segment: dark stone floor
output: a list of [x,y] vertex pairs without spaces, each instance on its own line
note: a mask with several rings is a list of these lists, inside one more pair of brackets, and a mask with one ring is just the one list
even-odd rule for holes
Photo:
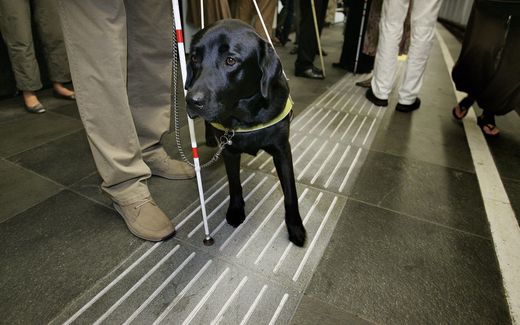
[[[421,324],[458,323],[509,324],[510,320],[494,250],[473,164],[462,125],[452,120],[451,111],[455,98],[440,48],[435,42],[420,96],[423,102],[421,109],[409,115],[393,111],[396,100],[394,95],[337,225],[327,248],[293,317],[293,324]],[[124,223],[111,207],[110,202],[99,190],[99,181],[75,103],[53,98],[48,90],[39,95],[49,111],[42,115],[29,115],[23,110],[20,98],[1,100],[0,105],[0,306],[0,324],[47,324],[72,302],[127,260],[144,242],[128,233]],[[327,78],[322,82],[293,77],[294,56],[289,55],[290,45],[278,49],[289,78],[297,115],[346,73],[330,67],[338,59],[342,41],[342,25],[324,30],[323,45],[329,55],[326,59]],[[497,120],[503,134],[489,144],[517,218],[520,214],[520,133],[518,115],[508,115]],[[171,215],[176,215],[197,199],[197,189],[192,181],[173,182],[153,177],[149,186],[158,203]],[[205,171],[204,178],[210,185],[225,174],[221,165],[209,173]],[[452,55],[456,58],[461,44],[443,30]],[[172,155],[178,157],[172,135],[164,140]],[[214,151],[201,145],[202,160],[206,160]],[[187,144],[187,129],[182,128],[183,140]]]

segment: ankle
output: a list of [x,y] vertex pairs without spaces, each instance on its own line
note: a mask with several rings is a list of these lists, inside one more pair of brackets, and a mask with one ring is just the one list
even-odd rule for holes
[[31,107],[37,105],[39,102],[38,98],[35,93],[36,92],[30,91],[23,91],[23,96],[26,106]]
[[74,92],[65,87],[62,83],[54,82],[53,85],[53,90],[60,95],[69,96],[74,94]]

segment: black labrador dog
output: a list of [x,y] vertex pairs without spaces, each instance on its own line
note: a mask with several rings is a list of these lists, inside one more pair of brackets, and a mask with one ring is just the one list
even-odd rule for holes
[[241,153],[256,155],[261,148],[272,156],[283,189],[285,208],[285,219],[290,241],[299,246],[303,246],[306,238],[306,232],[299,213],[289,138],[290,114],[286,114],[290,105],[288,84],[283,75],[280,61],[271,46],[256,33],[253,28],[239,20],[229,19],[219,21],[196,33],[191,43],[187,77],[185,87],[188,91],[186,97],[188,115],[192,118],[199,116],[208,122],[217,123],[221,126],[213,130],[218,140],[226,130],[235,130],[230,144],[225,147],[223,154],[229,184],[230,202],[226,216],[227,222],[236,228],[245,220],[244,203],[239,173]]

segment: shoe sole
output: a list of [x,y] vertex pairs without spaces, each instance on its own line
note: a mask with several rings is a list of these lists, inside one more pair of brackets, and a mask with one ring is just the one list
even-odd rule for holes
[[325,78],[326,77],[322,77],[316,78],[310,77],[306,75],[297,73],[295,73],[295,76],[300,77],[301,77],[313,80],[324,80]]
[[407,113],[414,111],[420,108],[421,107],[407,108],[400,108],[396,107],[395,110],[400,112]]
[[395,110],[400,112],[407,113],[411,112],[420,108],[421,104],[421,103],[420,99],[417,98],[416,102],[412,103],[414,104],[406,105],[400,104],[398,103],[395,108]]
[[113,204],[113,206],[118,213],[122,217],[130,232],[135,236],[142,239],[153,242],[158,242],[163,241],[172,237],[176,235],[176,231],[174,228],[173,232],[159,239],[157,238],[153,238],[137,234],[127,221],[123,213],[118,206],[119,205]]
[[[388,105],[388,100],[380,99],[375,96],[371,90],[371,88],[369,87],[367,87],[368,89],[366,93],[365,94],[365,98],[375,105],[381,107],[387,107]],[[370,92],[370,93],[367,92],[371,91]]]

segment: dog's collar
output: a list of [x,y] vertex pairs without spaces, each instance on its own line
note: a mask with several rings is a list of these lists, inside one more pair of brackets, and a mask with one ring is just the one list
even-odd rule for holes
[[233,131],[237,133],[242,133],[255,131],[263,129],[274,125],[281,121],[288,115],[289,115],[292,110],[293,102],[290,96],[289,96],[286,102],[284,110],[280,114],[270,121],[252,127],[246,128],[229,129],[218,123],[211,122],[210,124],[215,128],[224,132],[229,131]]

